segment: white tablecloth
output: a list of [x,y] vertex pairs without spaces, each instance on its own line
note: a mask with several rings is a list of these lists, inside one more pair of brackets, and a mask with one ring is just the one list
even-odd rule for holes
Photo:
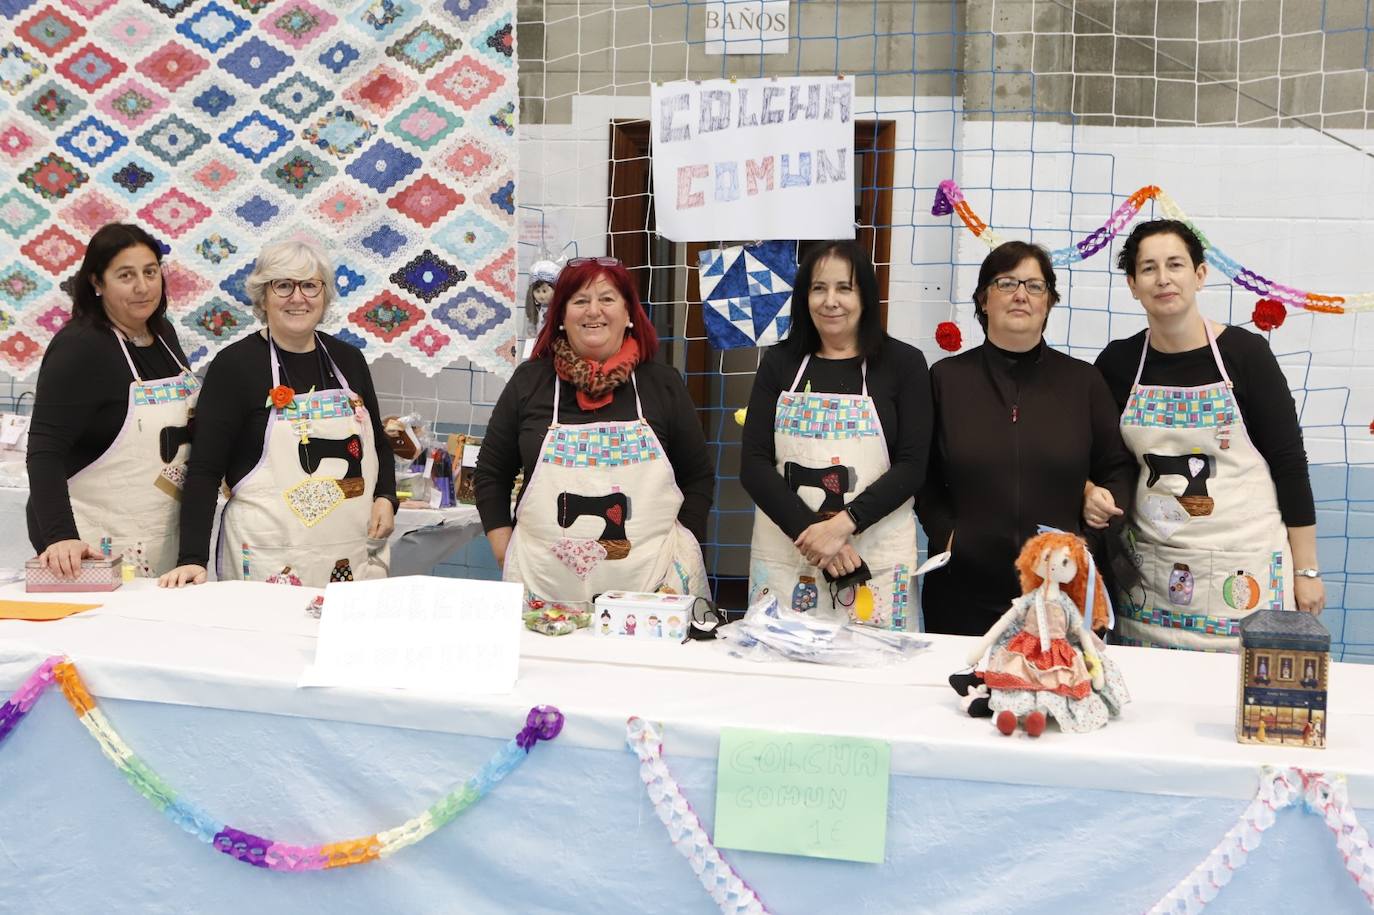
[[[710,911],[712,907],[672,849],[643,796],[623,735],[629,714],[664,722],[666,752],[698,812],[710,823],[717,735],[724,725],[873,737],[890,743],[893,778],[887,863],[879,867],[730,852],[741,872],[778,911],[1141,911],[1205,857],[1252,797],[1263,763],[1346,774],[1352,799],[1374,826],[1374,720],[1365,699],[1374,692],[1374,667],[1333,664],[1327,750],[1240,745],[1234,741],[1235,658],[1122,647],[1112,650],[1135,696],[1124,717],[1095,734],[1004,738],[986,721],[965,718],[944,678],[961,665],[969,639],[933,636],[933,648],[897,667],[860,672],[789,663],[759,664],[728,657],[723,643],[666,644],[524,634],[519,685],[507,696],[477,697],[294,687],[312,653],[316,623],[303,614],[309,590],[247,583],[219,583],[172,593],[138,582],[98,599],[104,607],[58,623],[0,622],[0,690],[10,691],[49,653],[69,654],[126,738],[159,772],[238,828],[253,829],[244,816],[263,818],[287,841],[327,840],[398,824],[470,772],[540,704],[556,704],[567,716],[567,728],[482,804],[490,814],[458,820],[437,837],[345,879],[260,874],[199,847],[123,788],[57,696],[49,696],[0,751],[0,848],[0,900],[40,869],[58,885],[66,864],[12,851],[25,841],[56,853],[81,834],[83,817],[118,818],[120,833],[142,842],[135,867],[105,839],[81,839],[69,854],[113,860],[88,864],[103,874],[167,872],[170,861],[273,912],[334,902],[409,911]],[[1215,909],[1226,912],[1287,898],[1306,911],[1355,911],[1361,901],[1320,822],[1290,810]],[[140,906],[169,893],[168,911],[185,890],[164,882],[126,896]],[[351,887],[343,896],[291,896],[288,886]],[[76,787],[60,774],[68,764],[103,787]],[[55,811],[32,821],[16,798]],[[8,586],[0,598],[23,598],[19,586]]]
[[[446,509],[426,509],[402,508],[397,512],[395,529],[390,539],[392,547],[392,566],[396,574],[417,574],[428,571],[445,557],[460,549],[481,534],[481,524],[475,506],[459,505]],[[34,555],[28,540],[25,511],[29,492],[27,488],[0,486],[0,543],[0,568],[17,568]],[[219,520],[218,509],[214,526],[217,533]]]

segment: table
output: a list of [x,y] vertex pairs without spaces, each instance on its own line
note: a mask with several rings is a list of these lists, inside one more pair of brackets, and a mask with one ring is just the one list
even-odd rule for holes
[[[623,739],[629,714],[664,723],[666,759],[709,830],[713,809],[715,743],[722,725],[879,737],[893,748],[887,860],[879,866],[728,851],[725,855],[775,912],[1144,911],[1203,859],[1246,807],[1263,763],[1345,773],[1364,825],[1374,825],[1374,719],[1364,701],[1374,690],[1374,667],[1333,664],[1328,750],[1242,746],[1232,739],[1235,658],[1144,649],[1112,649],[1135,696],[1124,717],[1095,734],[1002,738],[989,722],[966,719],[945,683],[970,641],[932,635],[933,647],[898,667],[854,672],[792,663],[757,664],[730,657],[722,643],[628,644],[582,634],[556,639],[525,633],[519,685],[509,696],[467,697],[293,686],[312,653],[317,624],[301,611],[311,590],[233,581],[168,593],[141,581],[105,596],[103,609],[56,623],[0,622],[0,690],[7,695],[51,652],[71,655],[109,719],[146,763],[186,796],[238,828],[300,844],[358,836],[402,823],[469,775],[520,728],[531,705],[556,704],[567,716],[567,727],[480,803],[430,838],[386,860],[336,872],[286,875],[243,866],[175,829],[123,782],[57,695],[47,695],[0,749],[0,897],[14,910],[192,911],[619,912],[709,913],[715,908],[656,820]],[[1209,912],[1366,910],[1318,818],[1288,809]],[[0,598],[23,597],[12,584]]]
[[[392,549],[391,570],[393,575],[426,574],[436,565],[483,533],[476,506],[460,505],[445,509],[424,509],[402,508],[397,511],[395,529],[390,539]],[[0,569],[16,569],[34,555],[27,537],[26,505],[29,493],[27,487],[0,485],[0,529],[8,533],[0,539]],[[217,510],[212,544],[218,531],[219,514]]]

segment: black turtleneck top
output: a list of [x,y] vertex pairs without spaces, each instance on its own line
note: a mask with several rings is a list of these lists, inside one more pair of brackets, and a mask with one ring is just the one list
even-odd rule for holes
[[1088,479],[1111,490],[1118,507],[1128,511],[1136,475],[1136,462],[1122,441],[1118,426],[1120,412],[1104,380],[1093,366],[1047,347],[1043,342],[1026,353],[1007,352],[987,343],[936,363],[931,370],[936,427],[929,469],[916,508],[933,553],[942,550],[953,535],[951,563],[923,578],[922,604],[927,632],[981,635],[1003,614],[1020,590],[1014,563],[1024,542],[1036,534],[1040,524],[1082,534],[1083,489]]

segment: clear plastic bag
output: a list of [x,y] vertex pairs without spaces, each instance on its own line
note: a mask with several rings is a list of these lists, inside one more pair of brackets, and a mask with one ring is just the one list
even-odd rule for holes
[[856,667],[881,667],[900,661],[929,646],[929,642],[911,634],[823,619],[781,607],[775,596],[768,595],[752,604],[742,619],[728,627],[732,655],[746,659],[763,661],[788,660]]

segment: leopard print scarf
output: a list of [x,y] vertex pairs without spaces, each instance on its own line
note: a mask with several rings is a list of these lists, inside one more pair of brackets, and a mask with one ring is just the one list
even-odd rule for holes
[[618,352],[603,362],[577,356],[566,337],[556,336],[553,342],[553,353],[555,372],[559,378],[574,385],[579,406],[584,412],[595,410],[611,402],[615,389],[627,381],[640,359],[640,349],[634,336],[627,336]]

